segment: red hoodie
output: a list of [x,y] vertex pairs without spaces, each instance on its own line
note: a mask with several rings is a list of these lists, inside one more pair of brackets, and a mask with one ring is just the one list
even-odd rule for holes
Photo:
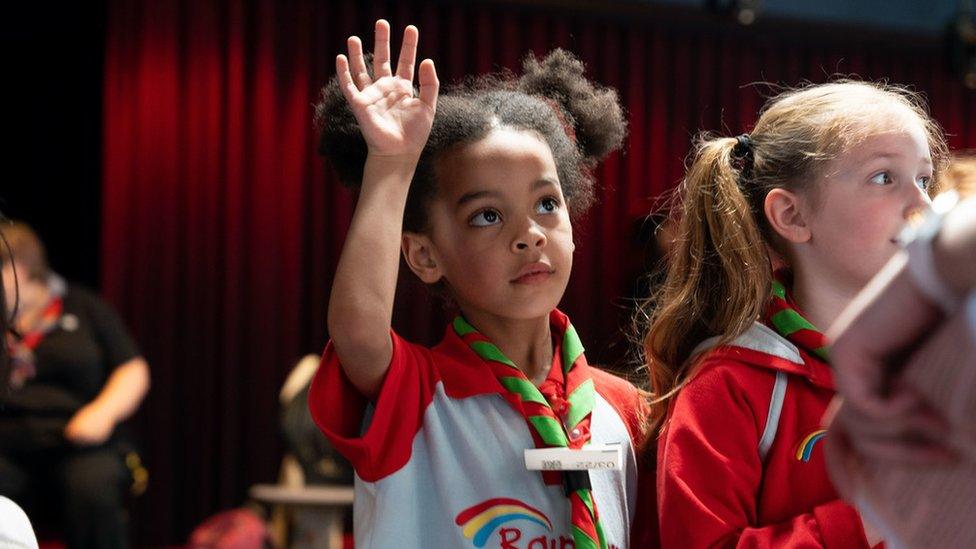
[[[758,322],[731,344],[706,351],[694,376],[673,400],[668,420],[658,442],[657,499],[661,547],[795,547],[862,548],[869,546],[856,509],[840,500],[827,475],[822,446],[822,416],[835,393],[830,366],[786,340],[770,328]],[[698,347],[707,349],[709,341]]]

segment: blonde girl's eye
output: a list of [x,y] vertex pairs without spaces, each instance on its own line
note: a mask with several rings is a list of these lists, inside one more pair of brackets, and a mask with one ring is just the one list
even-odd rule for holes
[[469,221],[470,226],[485,227],[495,225],[501,221],[501,216],[496,210],[490,209],[484,209],[475,214]]
[[922,176],[924,177],[919,177],[916,181],[916,183],[920,189],[924,191],[928,191],[930,187],[931,183],[931,177],[927,176]]
[[557,199],[553,197],[547,197],[540,200],[536,208],[536,212],[540,214],[545,214],[554,213],[559,207],[559,203]]
[[875,175],[870,178],[870,182],[877,185],[882,186],[889,185],[894,182],[889,173],[885,171],[886,172],[881,172]]

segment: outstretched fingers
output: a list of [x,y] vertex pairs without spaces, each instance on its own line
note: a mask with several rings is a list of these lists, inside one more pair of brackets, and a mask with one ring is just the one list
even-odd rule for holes
[[389,23],[385,20],[381,19],[376,22],[375,28],[374,49],[373,66],[374,64],[374,75],[376,79],[386,76],[392,76],[390,57],[390,28]]
[[417,46],[419,41],[419,32],[416,26],[410,25],[405,29],[397,66],[397,76],[401,78],[412,82],[414,74],[414,70]]
[[338,79],[340,88],[347,101],[351,103],[359,92],[359,90],[354,82],[350,70],[349,60],[341,54],[336,57],[336,72]]
[[361,40],[356,36],[350,36],[347,41],[347,45],[349,56],[350,67],[354,81],[359,90],[361,90],[372,84],[372,80],[367,69]]
[[421,64],[419,68],[419,99],[435,111],[439,89],[439,82],[434,63],[431,59],[425,59]]

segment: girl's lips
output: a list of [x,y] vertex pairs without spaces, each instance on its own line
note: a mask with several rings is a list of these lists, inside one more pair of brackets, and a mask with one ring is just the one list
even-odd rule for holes
[[551,266],[541,262],[536,262],[524,266],[515,278],[511,280],[512,283],[523,284],[536,284],[546,281],[554,272]]
[[524,274],[513,280],[512,283],[521,284],[536,284],[544,282],[550,278],[554,271],[548,270],[542,270],[540,271],[535,271]]

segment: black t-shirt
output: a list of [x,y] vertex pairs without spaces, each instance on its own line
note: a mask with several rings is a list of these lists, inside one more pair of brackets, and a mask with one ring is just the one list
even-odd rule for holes
[[22,417],[27,416],[68,419],[79,409],[96,397],[115,368],[140,355],[138,348],[119,317],[111,307],[90,291],[70,284],[63,298],[63,313],[56,328],[45,336],[34,350],[36,361],[36,376],[26,381],[24,386],[0,398],[0,417]]

